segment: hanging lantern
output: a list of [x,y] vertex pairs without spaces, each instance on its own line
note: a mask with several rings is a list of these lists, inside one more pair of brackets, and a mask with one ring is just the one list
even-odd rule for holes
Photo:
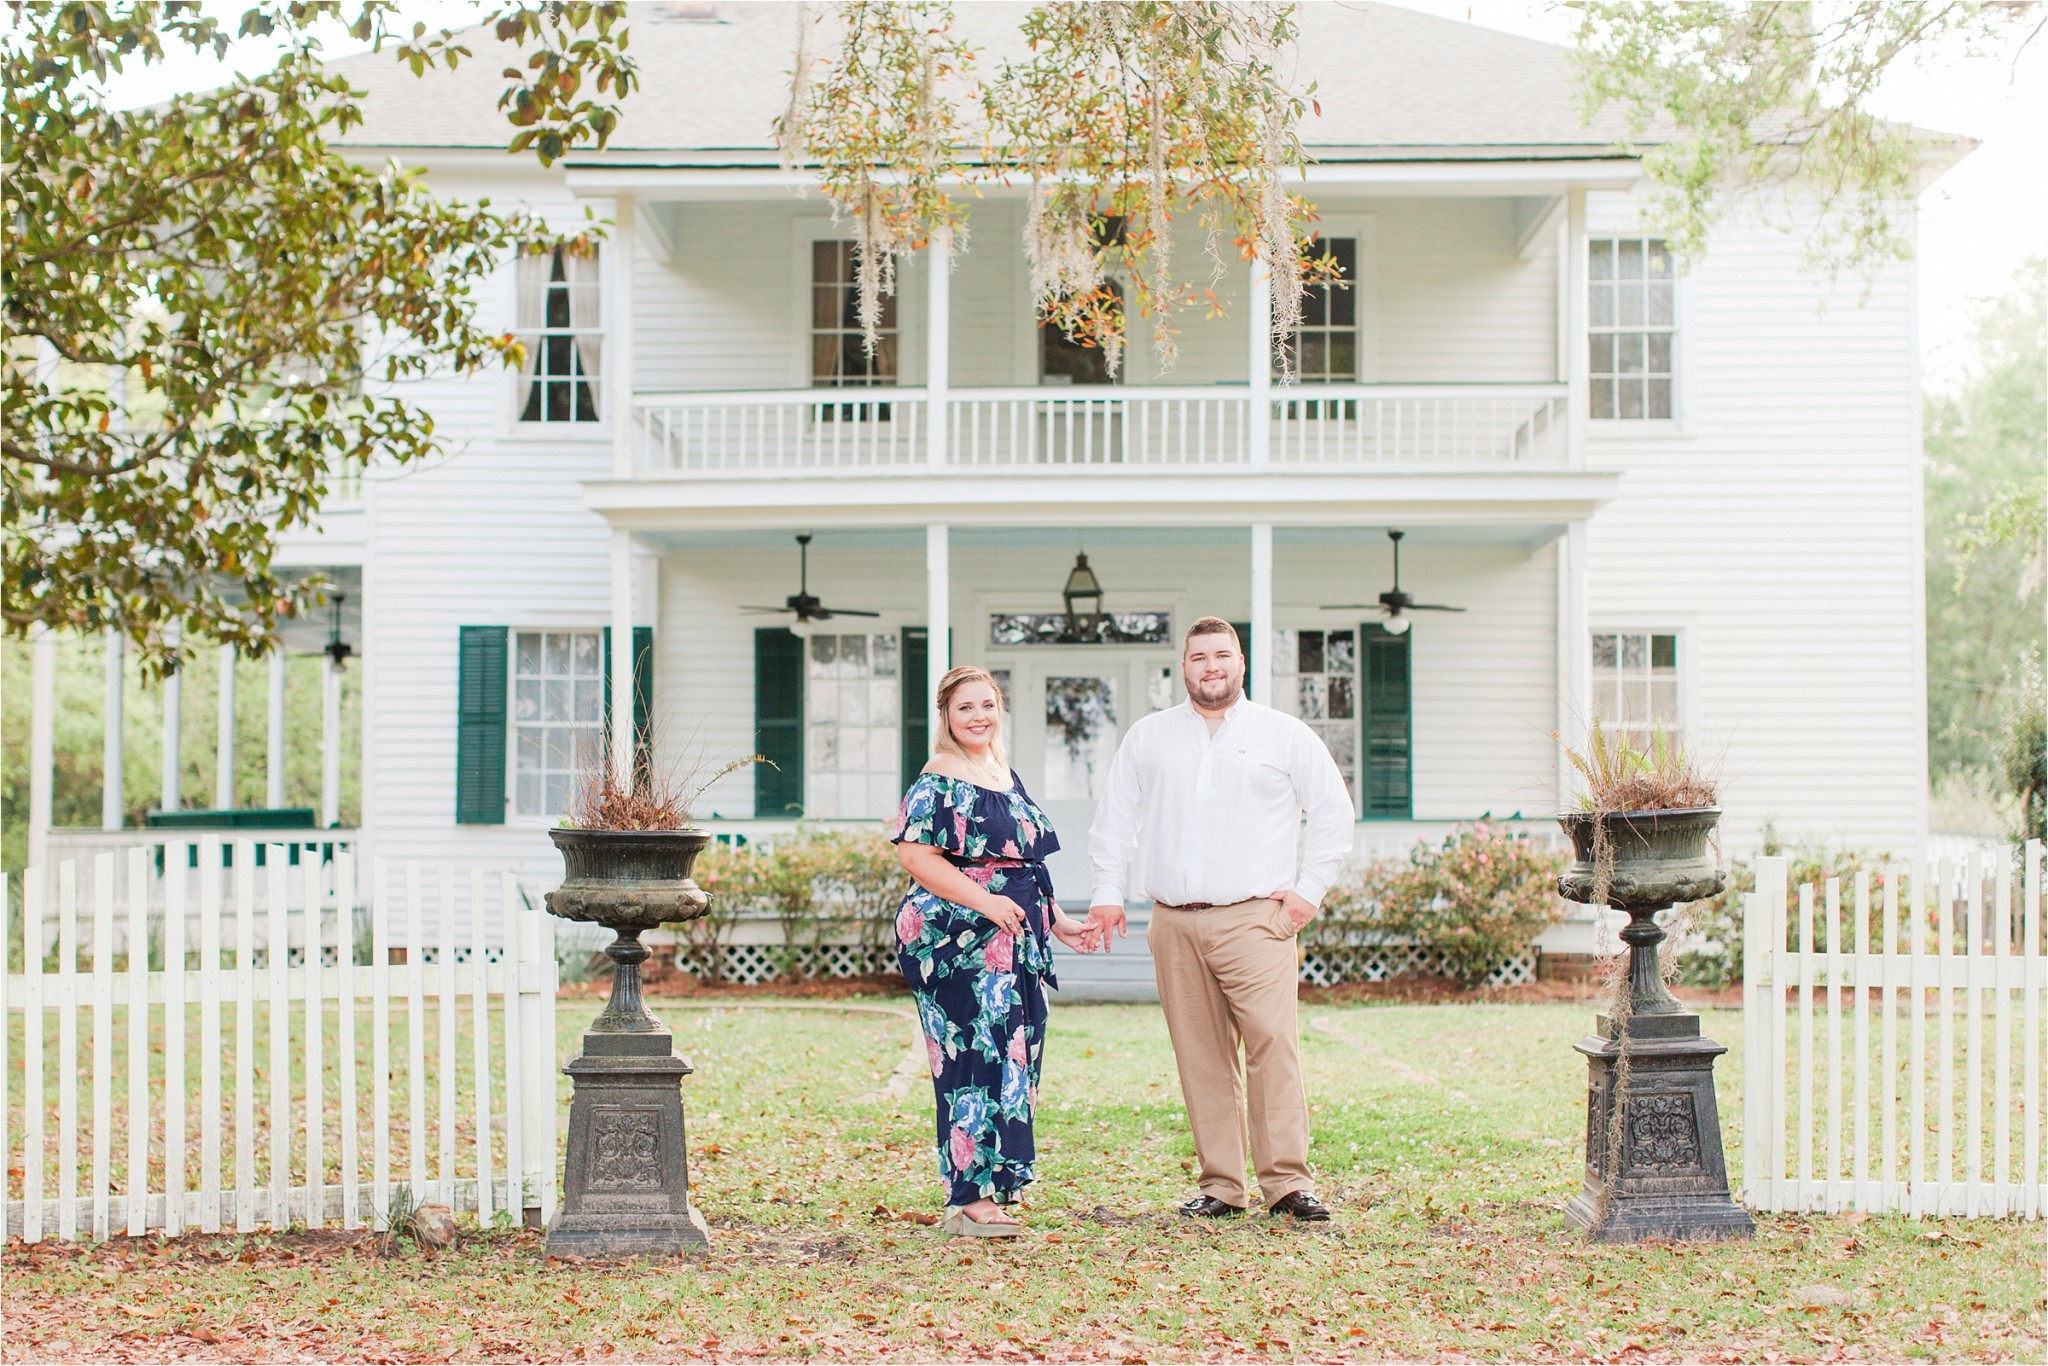
[[1103,593],[1101,586],[1089,564],[1086,553],[1079,553],[1062,591],[1066,612],[1068,639],[1092,641],[1098,638],[1103,620],[1101,608]]

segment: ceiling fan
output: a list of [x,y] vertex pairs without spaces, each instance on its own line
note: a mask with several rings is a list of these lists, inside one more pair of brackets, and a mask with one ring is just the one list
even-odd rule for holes
[[743,605],[742,611],[758,613],[773,613],[788,612],[794,614],[793,626],[801,627],[810,623],[826,621],[836,617],[878,617],[878,612],[840,608],[827,608],[818,597],[809,594],[807,584],[807,567],[808,547],[813,538],[808,532],[795,537],[800,549],[800,583],[799,592],[788,597],[781,607]]
[[[1467,610],[1461,607],[1418,603],[1401,589],[1399,581],[1399,546],[1405,534],[1402,530],[1389,529],[1387,533],[1393,547],[1394,587],[1380,594],[1376,605],[1382,616],[1382,625],[1389,634],[1398,635],[1405,633],[1411,624],[1406,614],[1418,610],[1461,612]],[[1323,610],[1368,610],[1376,604],[1346,604],[1342,605],[1326,605]]]

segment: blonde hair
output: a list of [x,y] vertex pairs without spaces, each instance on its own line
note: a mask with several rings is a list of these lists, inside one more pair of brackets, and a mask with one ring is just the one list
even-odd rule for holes
[[936,699],[939,722],[933,745],[934,752],[950,754],[963,759],[968,757],[964,748],[953,735],[948,714],[949,703],[961,688],[972,683],[985,683],[994,691],[998,704],[998,720],[995,733],[990,742],[990,754],[998,764],[1007,767],[1007,758],[1002,736],[1003,723],[1006,707],[1001,686],[987,670],[974,666],[961,665],[950,669],[939,682]]

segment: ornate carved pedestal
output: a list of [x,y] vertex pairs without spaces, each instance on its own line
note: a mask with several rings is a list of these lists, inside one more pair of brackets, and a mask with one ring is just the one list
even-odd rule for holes
[[[1584,1186],[1566,1207],[1567,1220],[1595,1241],[1700,1240],[1752,1236],[1754,1223],[1730,1196],[1713,1081],[1714,1062],[1727,1048],[1700,1033],[1699,1018],[1669,994],[1658,971],[1658,946],[1666,935],[1653,916],[1673,904],[1716,895],[1724,881],[1706,842],[1720,812],[1704,810],[1566,816],[1560,820],[1574,840],[1576,860],[1559,879],[1560,894],[1573,901],[1606,903],[1631,915],[1620,937],[1630,950],[1627,1078],[1624,1087],[1618,1151],[1611,1164],[1608,1145],[1616,1102],[1616,1071],[1622,1048],[1615,1020],[1597,1016],[1595,1033],[1574,1046],[1588,1061],[1589,1079]],[[1599,879],[1593,828],[1603,820],[1608,826],[1610,873]],[[1602,1202],[1611,1172],[1612,1195]]]
[[618,934],[605,951],[614,963],[613,987],[605,1009],[584,1035],[582,1052],[563,1069],[574,1081],[564,1176],[564,1198],[545,1239],[548,1254],[588,1257],[670,1255],[708,1246],[707,1228],[690,1203],[681,1079],[693,1069],[673,1051],[673,1036],[644,1008],[639,969],[650,952],[638,939],[647,927],[703,915],[709,899],[688,877],[689,865],[708,837],[696,832],[629,833],[551,830],[570,872],[564,886],[546,897],[550,911],[565,918],[605,924]]

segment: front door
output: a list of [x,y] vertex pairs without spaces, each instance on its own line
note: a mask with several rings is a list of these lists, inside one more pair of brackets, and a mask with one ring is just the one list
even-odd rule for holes
[[1070,905],[1084,905],[1089,894],[1088,832],[1118,744],[1136,718],[1176,704],[1184,696],[1173,657],[1152,650],[1109,647],[1055,647],[1047,652],[991,661],[990,668],[1004,684],[1011,720],[1012,762],[1058,832],[1062,847],[1049,863],[1058,897]]

